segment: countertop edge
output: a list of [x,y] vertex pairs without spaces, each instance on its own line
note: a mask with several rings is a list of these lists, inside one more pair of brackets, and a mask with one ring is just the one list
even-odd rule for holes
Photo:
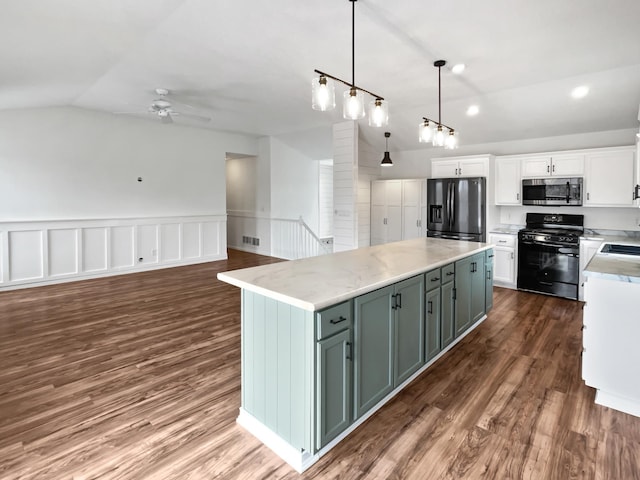
[[309,311],[318,311],[331,306],[356,297],[385,287],[424,273],[478,253],[494,248],[493,244],[485,244],[479,243],[477,249],[467,252],[463,254],[455,255],[444,260],[434,262],[426,266],[422,266],[365,286],[360,288],[350,290],[322,301],[315,302],[315,303],[291,296],[235,278],[226,274],[234,271],[217,273],[217,279],[235,286],[296,307]]

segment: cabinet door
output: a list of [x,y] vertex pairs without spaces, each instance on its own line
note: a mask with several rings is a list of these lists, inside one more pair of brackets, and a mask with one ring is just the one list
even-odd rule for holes
[[386,210],[385,206],[379,205],[371,205],[371,221],[370,219],[371,236],[370,241],[371,245],[377,245],[385,243],[387,226],[386,225]]
[[426,361],[428,361],[435,357],[441,350],[441,332],[440,323],[441,317],[440,312],[441,289],[438,287],[431,290],[426,293],[426,312],[425,339]]
[[471,312],[470,316],[471,318],[469,326],[479,320],[485,313],[486,291],[486,283],[485,266],[486,262],[485,257],[485,252],[473,256],[471,274],[471,301],[470,306]]
[[411,179],[407,180],[402,180],[402,240],[422,237],[422,222],[421,217],[422,213],[421,202],[422,188],[423,180],[417,179]]
[[584,155],[580,154],[566,154],[564,155],[553,155],[551,163],[551,174],[557,176],[582,176],[584,173]]
[[504,247],[496,246],[494,249],[494,262],[493,279],[497,282],[514,285],[516,281],[515,274],[515,249],[511,247]]
[[317,343],[317,359],[318,371],[317,375],[318,391],[317,416],[318,420],[317,441],[317,448],[322,448],[351,424],[351,392],[352,388],[351,369],[351,357],[352,353],[351,336],[351,330],[348,329]]
[[495,199],[497,205],[521,205],[521,162],[520,158],[496,158]]
[[551,156],[535,156],[533,157],[527,157],[522,160],[522,177],[545,177],[551,175]]
[[462,333],[471,325],[471,292],[472,284],[471,280],[473,256],[455,262],[455,307],[454,311],[455,321],[455,338]]
[[396,284],[395,293],[395,349],[394,387],[399,385],[414,373],[424,362],[424,275],[419,275]]
[[371,205],[377,205],[386,206],[386,181],[373,181],[371,184]]
[[459,162],[458,171],[458,176],[467,177],[484,177],[488,176],[488,159],[484,158],[469,158],[465,159],[461,159]]
[[451,282],[444,283],[441,288],[441,317],[440,321],[441,339],[441,348],[443,349],[449,345],[455,338],[455,328],[454,323],[455,319],[454,314],[455,310],[454,281],[449,281]]
[[454,177],[458,176],[458,160],[433,160],[432,163],[432,178],[447,178]]
[[421,206],[408,206],[404,205],[402,208],[402,239],[405,240],[422,237]]
[[394,329],[392,311],[392,302],[393,286],[389,286],[355,298],[354,343],[355,350],[354,367],[354,388],[355,412],[354,419],[358,418],[376,404],[393,389],[393,339]]
[[402,206],[388,205],[387,208],[387,213],[386,220],[387,218],[386,231],[386,242],[393,242],[402,240]]
[[634,207],[633,193],[634,187],[634,156],[632,150],[587,154],[585,162],[586,166],[585,185],[586,196],[583,203],[587,206],[609,206]]
[[484,313],[488,312],[492,308],[493,304],[493,275],[494,267],[493,269],[494,252],[493,250],[489,250],[485,252],[485,306]]

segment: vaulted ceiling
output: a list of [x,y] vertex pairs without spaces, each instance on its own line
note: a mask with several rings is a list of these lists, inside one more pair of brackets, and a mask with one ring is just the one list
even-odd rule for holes
[[[176,122],[212,129],[262,135],[299,134],[310,141],[329,134],[331,124],[342,121],[340,104],[334,112],[312,111],[310,104],[310,85],[314,67],[350,81],[351,71],[351,3],[347,0],[301,1],[292,0],[250,1],[225,0],[23,0],[2,2],[0,32],[0,110],[63,105],[113,112],[137,112],[152,122],[160,119],[145,112],[155,97],[154,88],[168,88],[176,111],[212,118],[208,123],[181,116]],[[506,0],[404,1],[358,0],[356,4],[356,84],[384,96],[389,103],[393,150],[432,148],[417,143],[417,125],[422,116],[437,117],[437,58],[449,61],[442,73],[442,121],[460,131],[460,144],[474,144],[638,127],[638,107],[640,103],[640,0],[562,0]],[[360,122],[364,136],[375,145],[384,145],[383,131],[368,127],[366,119]],[[580,101],[570,98],[570,91],[578,85],[589,85],[590,95]],[[454,75],[447,67],[460,62],[468,66],[463,75]],[[474,103],[481,112],[469,118],[464,111]]]

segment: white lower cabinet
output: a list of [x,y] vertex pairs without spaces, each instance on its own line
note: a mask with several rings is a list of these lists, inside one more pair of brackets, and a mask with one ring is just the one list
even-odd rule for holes
[[517,234],[501,234],[490,234],[488,242],[494,244],[494,265],[493,280],[495,285],[516,289],[517,279]]
[[588,276],[585,283],[585,305],[583,311],[583,330],[582,377],[587,385],[596,389],[595,403],[640,417],[640,384],[638,380],[638,365],[640,365],[640,349],[638,349],[638,339],[640,335],[640,322],[638,322],[637,307],[640,294],[640,284],[594,276]]
[[603,242],[603,239],[595,238],[580,238],[580,248],[579,253],[580,257],[579,262],[580,273],[579,282],[579,300],[584,301],[584,285],[585,281],[584,270],[589,262],[597,252]]

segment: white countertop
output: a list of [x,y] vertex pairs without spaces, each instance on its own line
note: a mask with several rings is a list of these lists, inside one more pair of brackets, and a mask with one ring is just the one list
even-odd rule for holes
[[[587,265],[584,271],[584,275],[588,277],[599,277],[618,281],[634,283],[640,283],[640,257],[618,255],[597,253],[590,261]],[[606,237],[598,237],[604,240],[603,244],[608,243],[623,244],[640,245],[640,240],[626,237]]]
[[420,238],[315,257],[219,273],[217,279],[236,286],[309,311],[316,311],[324,308],[442,266],[475,253],[492,248],[491,244],[430,238]]

